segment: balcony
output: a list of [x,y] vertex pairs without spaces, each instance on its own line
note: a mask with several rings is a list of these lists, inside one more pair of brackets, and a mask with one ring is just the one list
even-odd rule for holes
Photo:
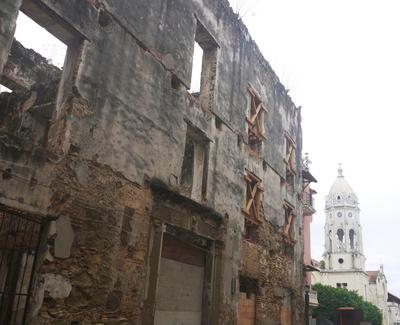
[[308,215],[313,214],[316,212],[314,203],[314,199],[313,197],[314,191],[310,189],[306,189],[308,190],[303,191],[302,200],[303,204],[304,214]]

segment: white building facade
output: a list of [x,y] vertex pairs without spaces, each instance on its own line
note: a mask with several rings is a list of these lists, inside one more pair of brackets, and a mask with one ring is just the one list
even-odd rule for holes
[[325,266],[320,273],[314,271],[312,282],[355,291],[366,300],[374,304],[381,310],[383,317],[383,325],[390,325],[389,320],[387,300],[388,296],[386,279],[383,270],[382,266],[379,271],[366,271],[365,266],[365,257],[363,251],[363,247],[362,228],[360,220],[360,212],[358,199],[355,193],[344,177],[341,165],[338,170],[338,175],[330,190],[325,202],[325,213],[326,217],[325,226],[325,247],[323,256]]
[[389,318],[389,324],[394,325],[400,325],[400,298],[399,298],[394,295],[390,293],[388,295]]

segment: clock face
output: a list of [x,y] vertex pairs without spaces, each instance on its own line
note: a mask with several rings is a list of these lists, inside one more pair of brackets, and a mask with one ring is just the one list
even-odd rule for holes
[[342,212],[338,212],[337,215],[337,217],[342,217]]
[[350,211],[348,214],[348,217],[352,218],[350,217],[352,217],[352,213]]

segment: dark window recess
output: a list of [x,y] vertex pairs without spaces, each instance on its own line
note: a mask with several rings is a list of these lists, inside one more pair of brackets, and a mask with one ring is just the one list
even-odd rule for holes
[[182,193],[187,196],[195,200],[200,201],[206,199],[207,183],[209,152],[209,140],[201,131],[188,124],[187,131],[184,156],[181,173],[181,179],[180,184]]
[[32,292],[34,276],[39,248],[43,237],[46,224],[45,219],[41,220],[27,215],[0,207],[0,324],[10,324],[21,325],[26,323],[29,302]]
[[258,283],[256,279],[251,278],[243,276],[240,276],[239,278],[240,288],[240,292],[245,293],[249,296],[252,295],[252,294],[257,295],[258,291]]
[[258,238],[258,225],[254,224],[255,223],[249,222],[246,218],[245,220],[245,239],[251,242],[257,242]]

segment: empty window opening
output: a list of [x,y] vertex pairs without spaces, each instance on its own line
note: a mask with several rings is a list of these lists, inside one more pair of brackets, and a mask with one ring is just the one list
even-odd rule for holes
[[352,229],[351,228],[349,232],[350,248],[353,249],[354,249],[355,235],[355,231]]
[[200,99],[200,104],[208,109],[212,102],[215,85],[217,60],[217,56],[218,44],[201,22],[197,20],[196,25],[195,40],[192,61],[192,70],[190,92]]
[[239,309],[239,313],[238,325],[254,325],[256,317],[256,299],[258,284],[256,279],[248,278],[249,277],[240,276],[239,280],[240,286]]
[[[260,214],[262,208],[262,204],[261,200],[264,189],[262,185],[261,179],[249,172],[246,172],[245,176],[246,188],[246,195],[245,206],[242,210],[245,216],[245,221],[246,227],[250,228],[256,226],[260,223],[261,219]],[[251,234],[251,229],[247,229]]]
[[285,239],[285,242],[292,245],[296,243],[296,226],[295,228],[296,223],[295,218],[296,220],[296,215],[294,209],[294,208],[290,203],[286,202],[285,202],[284,206],[285,222],[283,229],[283,235]]
[[250,107],[248,116],[246,119],[248,126],[248,143],[250,150],[260,156],[262,151],[262,144],[265,139],[264,114],[267,110],[264,104],[254,88],[250,84],[248,87],[248,91],[250,95]]
[[339,258],[338,260],[339,264],[343,264],[344,263],[344,259],[343,258]]
[[192,70],[191,87],[190,92],[193,93],[200,93],[201,79],[202,70],[203,56],[203,51],[199,44],[195,41],[194,48],[193,59]]
[[38,53],[48,60],[48,63],[56,66],[62,70],[67,49],[67,45],[66,45],[22,12],[20,11],[17,19],[17,23],[15,37],[26,49],[31,49]]
[[0,244],[1,248],[0,253],[0,324],[15,324],[20,325],[25,324],[28,311],[29,299],[31,298],[36,262],[40,244],[44,238],[45,220],[41,220],[27,215],[0,207]]
[[[33,89],[49,89],[52,95],[45,99],[49,107],[58,107],[57,103],[64,102],[72,89],[73,81],[76,75],[76,70],[81,49],[82,36],[62,19],[45,6],[39,5],[35,0],[23,0],[17,20],[15,36],[0,82],[5,86],[18,94],[26,94]],[[50,114],[46,112],[46,116],[52,115],[53,109],[49,109]]]
[[7,87],[0,84],[0,94],[3,93],[11,93],[12,91],[11,89],[7,88]]
[[340,283],[336,283],[336,287],[339,288],[343,287],[342,286],[342,284]]
[[183,194],[195,200],[200,201],[206,199],[209,152],[209,139],[198,129],[188,124],[187,129],[185,148],[181,173],[181,190]]
[[296,147],[294,141],[287,132],[286,134],[285,132],[285,151],[284,162],[286,166],[286,182],[290,189],[294,190],[294,186],[296,171]]

